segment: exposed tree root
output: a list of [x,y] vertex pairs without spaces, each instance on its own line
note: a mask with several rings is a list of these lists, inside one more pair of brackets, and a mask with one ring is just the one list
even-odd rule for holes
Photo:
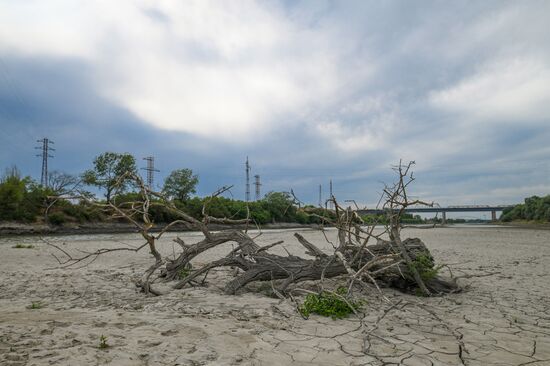
[[[363,286],[371,282],[379,291],[381,286],[388,286],[409,292],[417,291],[426,296],[460,291],[455,281],[448,281],[438,276],[431,253],[420,239],[400,239],[401,224],[400,219],[407,206],[415,204],[430,205],[417,200],[409,201],[405,189],[414,179],[409,172],[412,162],[405,166],[400,163],[395,169],[399,176],[398,183],[384,188],[385,202],[383,206],[387,213],[388,224],[382,233],[374,234],[376,222],[366,226],[355,210],[342,208],[333,196],[328,200],[335,209],[325,211],[331,215],[319,216],[326,225],[337,228],[337,245],[331,242],[334,249],[332,253],[327,253],[298,233],[294,234],[297,241],[306,249],[305,253],[310,259],[292,255],[281,256],[269,253],[271,248],[282,242],[277,242],[261,248],[244,230],[210,231],[208,225],[212,223],[235,224],[248,224],[250,219],[238,220],[212,217],[208,213],[208,204],[210,200],[206,200],[202,210],[203,220],[198,220],[179,209],[176,205],[161,194],[150,190],[136,174],[128,174],[120,179],[126,182],[130,179],[140,191],[141,200],[117,205],[112,202],[102,203],[92,202],[83,195],[79,197],[112,213],[114,217],[123,218],[134,224],[146,241],[144,245],[134,249],[120,248],[99,250],[79,257],[74,257],[58,247],[67,258],[62,260],[56,257],[61,265],[68,266],[88,260],[95,260],[100,254],[120,250],[138,251],[147,246],[155,261],[145,272],[137,284],[146,294],[160,295],[153,287],[156,281],[173,282],[172,288],[178,289],[195,284],[199,276],[206,276],[210,270],[220,267],[231,267],[239,269],[238,274],[225,285],[225,293],[234,294],[252,282],[278,280],[276,292],[286,295],[290,286],[305,281],[319,281],[321,289],[323,279],[341,276],[346,280],[349,295],[356,283]],[[173,258],[163,257],[157,249],[158,240],[174,224],[182,224],[203,234],[203,239],[193,244],[186,243],[180,238],[175,239],[182,251]],[[237,245],[224,257],[193,270],[191,264],[194,258],[200,254],[229,242]],[[178,220],[167,225],[156,235],[150,232],[154,224],[150,221],[149,210],[151,206],[160,206],[178,216]],[[230,189],[225,187],[215,192],[213,197]]]

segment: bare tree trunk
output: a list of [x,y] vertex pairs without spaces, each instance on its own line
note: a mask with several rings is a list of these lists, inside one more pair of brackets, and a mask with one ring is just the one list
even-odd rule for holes
[[[73,257],[63,249],[53,245],[69,258],[59,263],[66,267],[114,251],[138,251],[147,246],[155,262],[143,274],[138,284],[146,294],[161,294],[151,286],[160,278],[165,281],[177,281],[172,287],[178,289],[192,285],[199,276],[206,276],[210,270],[220,267],[238,268],[241,272],[226,284],[225,293],[234,294],[250,283],[261,281],[275,281],[281,293],[286,293],[291,286],[304,281],[321,281],[325,278],[341,276],[347,283],[349,292],[357,282],[363,286],[371,282],[375,287],[388,286],[411,292],[419,289],[425,295],[455,292],[460,290],[456,283],[434,276],[433,258],[423,242],[418,239],[401,240],[400,233],[401,226],[400,219],[408,205],[427,204],[418,200],[409,201],[405,188],[413,181],[412,173],[408,175],[411,163],[404,167],[401,163],[395,169],[399,176],[398,182],[384,189],[384,208],[390,223],[382,233],[374,234],[375,223],[365,228],[362,218],[350,208],[341,208],[333,195],[330,200],[335,210],[325,209],[324,215],[317,215],[323,222],[336,228],[338,245],[333,244],[333,253],[326,253],[297,232],[294,237],[306,249],[305,254],[312,258],[304,258],[289,254],[284,257],[267,252],[281,241],[260,248],[246,232],[237,229],[211,233],[208,223],[235,224],[249,224],[249,218],[238,220],[208,216],[208,205],[215,196],[227,191],[230,187],[223,187],[206,200],[202,209],[203,218],[199,220],[178,209],[174,203],[159,193],[151,191],[137,174],[129,173],[120,178],[121,184],[130,179],[139,187],[141,199],[117,205],[109,200],[105,203],[91,202],[113,213],[113,217],[125,219],[135,225],[145,240],[144,244],[137,248],[124,247],[111,249],[101,249],[77,258]],[[156,246],[161,236],[176,224],[183,224],[189,228],[202,232],[204,239],[190,245],[179,238],[174,239],[181,247],[181,253],[173,259],[162,256]],[[193,270],[191,264],[196,256],[225,243],[236,243],[235,247],[224,257]],[[160,206],[180,218],[166,225],[155,235],[149,232],[154,225],[150,218],[149,209],[153,205]],[[419,258],[423,259],[422,265],[430,267],[419,270]],[[376,239],[376,244],[369,244],[369,239]],[[389,241],[382,239],[383,235],[389,236]],[[108,190],[108,196],[114,193]]]

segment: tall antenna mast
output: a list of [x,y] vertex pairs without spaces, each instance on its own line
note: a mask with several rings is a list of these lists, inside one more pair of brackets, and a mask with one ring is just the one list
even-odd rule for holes
[[246,171],[246,191],[245,198],[246,202],[249,202],[250,200],[250,172],[251,168],[249,163],[248,156],[247,156],[245,165]]
[[255,199],[256,201],[260,200],[260,185],[261,187],[260,179],[260,175],[256,175],[254,176],[255,178]]
[[53,144],[55,143],[47,138],[45,138],[36,141],[43,144],[34,148],[42,151],[41,153],[36,155],[38,157],[42,157],[41,185],[46,188],[48,187],[48,158],[53,158],[54,156],[48,153],[51,151],[55,151],[55,149],[50,147],[49,144]]
[[324,206],[322,204],[322,185],[319,185],[319,205],[320,207]]
[[154,164],[154,157],[152,156],[147,156],[149,157],[145,157],[142,159],[147,161],[147,167],[145,168],[140,168],[142,169],[146,171],[147,171],[147,184],[149,189],[153,191],[154,176],[154,172],[159,172],[159,170],[155,169]]

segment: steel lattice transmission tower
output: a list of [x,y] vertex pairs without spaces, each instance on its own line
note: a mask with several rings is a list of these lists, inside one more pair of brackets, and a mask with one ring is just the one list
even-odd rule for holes
[[250,200],[250,171],[251,169],[248,158],[247,156],[245,165],[246,171],[246,189],[245,198],[246,202],[249,202]]
[[332,209],[334,208],[333,199],[334,198],[333,195],[333,184],[331,179],[329,183],[330,200],[330,208]]
[[262,185],[260,182],[260,175],[256,175],[254,176],[255,180],[255,199],[256,201],[260,200],[260,186]]
[[154,164],[154,158],[153,156],[149,156],[142,159],[147,161],[147,167],[145,168],[140,168],[142,169],[146,171],[147,171],[147,184],[150,190],[153,190],[154,176],[154,172],[159,172],[159,170],[155,169]]
[[49,145],[55,143],[47,138],[44,138],[36,141],[42,145],[40,146],[36,146],[35,149],[41,150],[41,153],[36,155],[38,157],[42,157],[41,185],[44,187],[48,187],[48,158],[53,158],[54,156],[48,153],[51,151],[55,151],[56,150]]

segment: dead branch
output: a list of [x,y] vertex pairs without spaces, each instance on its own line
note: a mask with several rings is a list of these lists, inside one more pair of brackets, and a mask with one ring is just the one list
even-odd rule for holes
[[[260,247],[244,230],[232,229],[216,232],[210,230],[209,224],[242,225],[251,223],[248,206],[246,219],[235,219],[231,217],[215,217],[209,214],[209,206],[214,198],[228,191],[232,187],[222,187],[205,200],[202,209],[202,218],[198,219],[181,210],[175,203],[160,193],[152,191],[137,175],[129,173],[121,177],[120,183],[130,180],[139,191],[139,200],[131,202],[116,203],[116,199],[106,202],[96,202],[88,197],[80,197],[115,217],[122,218],[134,225],[144,239],[144,244],[135,248],[119,248],[103,249],[77,256],[72,255],[62,248],[51,244],[65,256],[58,260],[60,266],[69,266],[89,260],[94,260],[101,255],[117,251],[138,252],[147,246],[154,262],[144,271],[137,284],[146,294],[160,295],[153,285],[157,281],[174,281],[172,288],[179,289],[196,284],[195,280],[215,268],[238,268],[239,274],[225,285],[225,293],[234,294],[250,283],[269,280],[275,292],[281,296],[291,296],[291,287],[303,281],[318,281],[323,290],[323,279],[341,276],[347,285],[349,295],[356,284],[367,291],[374,287],[386,301],[381,287],[388,286],[411,292],[418,288],[426,295],[458,291],[457,283],[446,281],[438,277],[425,280],[415,265],[417,258],[422,257],[431,258],[430,252],[420,239],[400,239],[401,217],[409,206],[418,204],[432,205],[423,201],[409,199],[407,188],[414,179],[411,170],[414,161],[404,166],[401,162],[395,169],[398,175],[397,183],[384,188],[383,208],[386,213],[388,223],[383,230],[375,230],[378,221],[367,224],[358,214],[356,209],[342,207],[333,195],[329,200],[333,209],[325,208],[320,215],[318,209],[301,208],[301,202],[291,189],[293,200],[302,212],[321,219],[321,231],[332,247],[332,251],[327,253],[298,233],[294,235],[298,243],[304,247],[310,259],[292,255],[288,252],[283,256],[270,253],[271,249],[283,241]],[[171,257],[164,257],[157,247],[159,238],[177,225],[203,233],[203,238],[194,243],[187,243],[178,237],[174,240],[180,247],[179,253],[173,250]],[[237,244],[226,255],[195,269],[191,264],[198,255],[226,243]],[[160,231],[155,236],[151,232],[157,225],[151,219],[149,209],[155,206],[160,206],[175,216],[176,220],[156,228]],[[324,225],[335,227],[337,243],[331,241],[324,229]]]

